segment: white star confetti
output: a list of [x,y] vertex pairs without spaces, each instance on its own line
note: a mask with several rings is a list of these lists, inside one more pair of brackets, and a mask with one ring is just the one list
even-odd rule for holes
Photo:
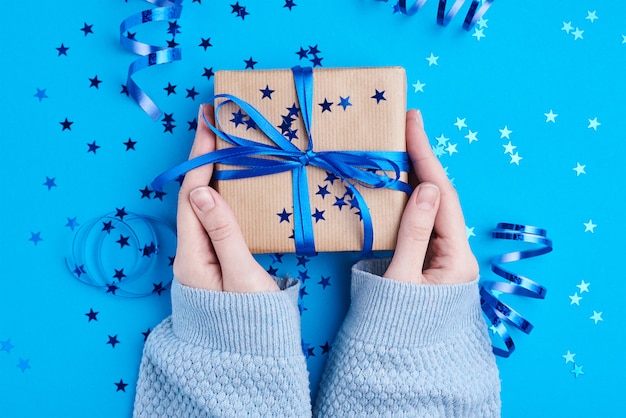
[[510,134],[514,131],[512,131],[508,129],[508,126],[504,125],[506,126],[502,129],[499,129],[500,135],[501,140],[503,138],[510,139]]
[[595,325],[600,321],[604,321],[604,319],[602,317],[603,312],[598,312],[594,310],[593,309],[593,314],[589,319],[593,320]]
[[601,124],[598,120],[597,117],[592,118],[594,119],[588,119],[589,124],[588,127],[590,129],[594,129],[592,130],[597,131],[597,128],[602,125]]
[[515,146],[511,143],[510,139],[507,145],[502,145],[505,149],[504,153],[507,154],[513,154],[515,148],[517,148],[517,146]]
[[570,350],[567,350],[567,354],[561,356],[565,359],[565,364],[571,363],[569,362],[575,363],[574,358],[576,354],[575,353],[571,353]]
[[428,66],[436,65],[437,67],[438,63],[439,56],[433,56],[435,55],[431,52],[429,57],[425,58],[428,62]]
[[585,231],[583,232],[589,232],[594,233],[594,229],[598,226],[592,222],[592,219],[591,219],[587,222],[582,224],[585,226]]
[[416,80],[418,81],[414,84],[411,85],[414,87],[414,91],[415,93],[420,92],[424,92],[424,90],[423,90],[426,85],[425,83],[421,83],[420,80]]
[[589,293],[589,289],[588,289],[591,283],[587,283],[583,280],[581,280],[581,283],[575,286],[578,287],[581,293],[581,294],[585,292]]
[[514,153],[516,154],[511,154],[510,157],[511,157],[510,164],[515,164],[519,166],[519,162],[524,158],[518,155],[520,154],[517,152]]
[[577,164],[573,169],[576,173],[577,177],[581,175],[582,174],[586,174],[585,167],[586,169],[586,165],[581,165],[578,161]]
[[462,118],[456,117],[456,121],[453,125],[457,127],[459,131],[463,128],[467,127],[466,120],[466,118]]
[[574,40],[583,39],[584,39],[583,36],[584,30],[580,30],[577,26],[576,28],[572,33],[573,37],[574,35]]
[[578,295],[578,293],[577,291],[574,295],[568,296],[570,299],[570,305],[574,305],[580,306],[580,300],[582,300],[582,297]]
[[589,22],[594,23],[594,21],[598,19],[597,15],[595,10],[593,11],[587,11],[587,17],[584,19],[591,21]]
[[471,130],[469,130],[469,132],[465,137],[469,142],[470,144],[475,141],[478,141],[477,135],[478,133]]
[[473,38],[474,36],[478,42],[479,41],[483,38],[487,36],[485,35],[484,34],[483,29],[475,28],[473,35],[472,33]]
[[560,29],[568,34],[573,30],[573,25],[572,27],[571,21],[569,22],[563,22],[563,27]]
[[555,123],[556,123],[556,117],[558,117],[558,114],[554,113],[552,109],[549,109],[551,110],[547,113],[544,113],[544,114],[546,118],[546,123],[550,122]]

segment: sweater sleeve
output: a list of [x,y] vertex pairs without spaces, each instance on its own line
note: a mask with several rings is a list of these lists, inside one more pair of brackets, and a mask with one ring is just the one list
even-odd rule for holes
[[481,314],[477,280],[469,283],[450,285],[421,285],[404,283],[381,277],[390,260],[375,259],[358,262],[352,269],[351,306],[334,343],[324,373],[313,411],[315,416],[408,416],[431,417],[497,417],[500,413],[500,381],[485,322]]
[[172,314],[152,331],[144,348],[137,387],[134,410],[134,417],[204,417],[239,416],[244,413],[253,416],[310,416],[311,407],[305,359],[301,349],[300,320],[297,306],[298,282],[292,279],[276,279],[281,291],[257,293],[229,293],[191,288],[174,281],[172,287]]

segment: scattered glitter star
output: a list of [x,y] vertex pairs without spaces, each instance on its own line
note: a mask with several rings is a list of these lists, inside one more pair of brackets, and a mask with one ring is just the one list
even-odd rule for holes
[[69,121],[66,117],[65,120],[63,122],[59,122],[62,126],[62,131],[69,130],[71,130],[71,126],[74,122]]
[[574,40],[581,39],[583,39],[583,36],[584,30],[580,30],[577,26],[572,33],[573,37],[574,35]]
[[123,143],[126,147],[126,151],[133,150],[135,150],[135,146],[137,142],[138,141],[132,141],[131,137],[130,139],[129,137],[127,141]]
[[457,148],[456,150],[457,144],[448,143],[445,149],[445,151],[449,153],[450,156],[454,154],[454,153],[458,153]]
[[117,339],[117,335],[111,336],[109,334],[108,339],[109,339],[107,343],[108,344],[109,344],[113,347],[111,348],[115,348],[115,345],[120,343],[121,342]]
[[546,117],[546,123],[550,122],[555,123],[556,121],[556,117],[558,117],[558,114],[555,114],[551,108],[549,112],[550,113],[544,113],[544,114]]
[[202,75],[203,77],[207,77],[207,80],[210,80],[214,75],[213,67],[208,68],[204,67],[204,72]]
[[501,140],[503,138],[510,139],[510,134],[514,131],[512,131],[508,129],[508,126],[504,125],[506,126],[502,129],[499,129],[500,135]]
[[594,321],[594,324],[596,324],[600,321],[604,321],[603,320],[602,316],[603,312],[598,312],[594,310],[593,311],[593,315],[588,319],[590,319]]
[[77,217],[73,217],[75,218],[67,218],[67,222],[65,225],[65,226],[70,228],[73,231],[75,227],[79,226],[79,224],[77,221]]
[[44,99],[49,97],[46,94],[46,90],[45,88],[43,89],[36,88],[37,92],[33,96],[38,98],[40,102]]
[[477,236],[476,235],[474,231],[475,227],[467,227],[466,225],[466,238],[469,239],[471,237]]
[[97,150],[98,149],[101,147],[96,144],[96,141],[91,142],[93,143],[89,143],[87,144],[88,148],[88,151],[86,152],[93,152],[95,155]]
[[464,137],[468,140],[470,144],[475,141],[479,141],[478,140],[477,136],[478,132],[474,132],[471,130],[469,130],[469,133]]
[[440,136],[435,138],[437,141],[437,146],[444,146],[448,143],[449,139],[450,138],[445,137],[443,133]]
[[190,88],[192,89],[186,89],[187,94],[185,98],[190,98],[193,100],[195,100],[195,98],[199,93],[195,91],[195,87]]
[[574,305],[580,306],[580,300],[582,300],[582,297],[578,295],[578,292],[575,292],[575,294],[567,297],[571,298],[569,299],[571,300],[570,305]]
[[88,322],[91,322],[92,320],[97,321],[97,316],[99,313],[100,312],[96,312],[91,308],[90,307],[90,312],[84,314],[88,317]]
[[45,186],[50,190],[54,187],[57,187],[55,180],[57,178],[50,178],[46,176],[46,181],[42,184]]
[[487,28],[488,28],[487,21],[488,23],[488,19],[483,19],[485,18],[481,17],[476,24],[480,29]]
[[245,69],[254,69],[254,66],[259,62],[254,61],[252,57],[250,57],[250,59],[244,61],[246,64]]
[[420,92],[424,92],[424,90],[423,90],[426,85],[425,83],[421,83],[420,80],[417,80],[415,84],[412,84],[413,88],[414,86],[414,91],[415,93]]
[[594,21],[598,19],[597,15],[596,14],[596,10],[592,11],[587,11],[587,17],[584,19],[591,21],[589,22],[594,23]]
[[563,22],[563,27],[560,29],[566,33],[570,34],[569,33],[574,30],[574,28],[571,21],[567,22]]
[[94,87],[97,89],[99,89],[99,85],[102,81],[103,80],[99,80],[97,75],[95,75],[94,78],[89,78],[90,84],[89,88],[90,87]]
[[294,3],[294,0],[285,0],[284,8],[288,8],[291,11],[293,7],[297,6],[298,5]]
[[515,148],[517,148],[518,147],[511,144],[513,143],[509,140],[508,144],[504,145],[502,145],[505,149],[504,153],[507,154],[513,154]]
[[519,166],[519,162],[524,158],[518,155],[520,154],[517,152],[514,153],[516,154],[512,154],[510,155],[511,159],[510,164],[515,164]]
[[588,292],[589,292],[589,289],[588,289],[591,283],[587,283],[583,280],[580,281],[582,282],[578,285],[575,286],[578,287],[581,293]]
[[350,96],[349,96],[345,98],[341,96],[340,97],[340,101],[338,105],[338,106],[342,106],[344,111],[345,111],[348,106],[352,106],[352,105],[349,100],[350,100]]
[[457,127],[460,132],[462,129],[467,127],[466,120],[466,118],[462,118],[456,117],[456,121],[453,125]]
[[588,128],[590,129],[594,129],[594,131],[597,131],[597,129],[601,124],[602,123],[598,122],[597,117],[594,117],[594,119],[588,119],[589,123]]
[[381,103],[379,102],[382,101],[386,101],[386,99],[384,96],[385,91],[384,90],[381,92],[376,89],[375,90],[375,94],[372,96],[371,97],[372,99],[376,99],[377,104]]
[[120,379],[120,382],[114,383],[116,386],[116,392],[121,391],[125,392],[125,389],[128,384],[123,382],[123,379]]
[[92,31],[93,25],[94,24],[90,25],[86,24],[88,23],[84,23],[84,26],[80,30],[84,32],[84,36],[86,36],[90,33],[94,34],[93,33],[93,29]]
[[20,358],[18,362],[17,367],[21,369],[22,372],[25,372],[25,370],[31,368],[30,364],[29,363],[30,360]]
[[584,374],[584,372],[582,370],[583,366],[581,364],[580,366],[574,365],[574,367],[570,372],[575,374],[575,377],[578,378],[579,376]]
[[473,34],[471,35],[477,39],[477,41],[480,41],[480,39],[486,37],[486,35],[484,35],[484,33],[483,29],[475,28]]
[[212,44],[210,42],[210,38],[204,39],[205,38],[201,38],[201,43],[197,46],[203,47],[206,52],[207,48],[212,46]]
[[577,161],[577,166],[572,169],[575,171],[576,171],[576,175],[578,176],[582,174],[586,174],[585,170],[586,166],[587,165],[582,165],[578,162]]
[[324,102],[322,103],[318,103],[318,105],[322,107],[322,113],[326,111],[332,112],[331,107],[333,103],[334,102],[328,102],[326,98],[324,98]]
[[567,364],[570,362],[575,363],[574,358],[576,354],[575,353],[571,353],[570,350],[567,350],[567,354],[561,356],[565,359],[565,364]]
[[30,234],[30,238],[27,239],[30,241],[32,241],[35,246],[37,246],[37,244],[39,241],[43,241],[43,238],[41,238],[41,232],[31,232]]
[[321,211],[316,208],[315,209],[315,213],[311,214],[313,215],[311,216],[315,218],[315,223],[319,222],[321,220],[325,220],[324,216],[325,210],[323,210]]
[[573,30],[573,25],[572,27],[571,21],[569,22],[563,22],[563,27],[560,29],[568,34]]
[[439,56],[433,56],[435,55],[431,52],[429,57],[425,58],[428,62],[428,65],[429,67],[433,65],[438,65],[438,62]]
[[276,91],[269,88],[269,85],[266,85],[265,89],[261,89],[259,90],[262,94],[262,99],[267,98],[272,99],[271,95]]
[[10,339],[5,340],[7,341],[1,341],[0,344],[0,351],[5,351],[10,354],[11,349],[15,347],[11,342]]
[[56,48],[58,52],[58,56],[65,55],[63,56],[67,56],[67,52],[70,48],[69,47],[65,47],[63,43],[62,42],[61,46]]
[[591,219],[587,222],[582,224],[585,226],[585,231],[583,232],[589,232],[594,233],[594,230],[596,226],[597,228],[597,224],[593,224],[592,219]]
[[330,286],[330,276],[326,277],[322,275],[321,278],[320,282],[318,282],[322,287],[324,289],[328,286]]

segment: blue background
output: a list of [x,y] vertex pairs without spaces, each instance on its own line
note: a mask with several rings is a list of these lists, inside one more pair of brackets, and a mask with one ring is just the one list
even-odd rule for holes
[[[188,129],[202,100],[212,93],[212,80],[202,76],[204,69],[245,69],[245,61],[253,57],[256,69],[283,68],[302,63],[295,52],[317,45],[325,67],[403,65],[408,76],[408,106],[421,108],[433,146],[443,134],[440,157],[462,198],[470,242],[481,264],[482,279],[491,279],[490,257],[531,245],[493,240],[489,234],[498,221],[544,226],[554,242],[554,252],[510,266],[548,287],[546,300],[502,296],[536,326],[530,335],[512,332],[517,348],[511,358],[498,360],[502,383],[503,416],[617,416],[625,409],[624,309],[623,239],[625,232],[623,187],[626,36],[626,3],[604,1],[496,1],[485,16],[486,26],[466,32],[460,28],[467,4],[446,29],[435,24],[437,2],[431,1],[414,17],[393,14],[391,4],[369,0],[297,0],[291,11],[280,1],[242,0],[248,14],[244,20],[231,13],[231,1],[185,1],[176,40],[183,50],[183,61],[138,72],[134,79],[176,123],[172,133],[164,131],[163,122],[153,122],[122,90],[128,66],[137,57],[119,45],[119,23],[131,14],[154,6],[140,0],[99,2],[75,0],[61,3],[39,1],[7,2],[3,6],[3,53],[0,86],[2,92],[0,170],[2,188],[0,258],[0,416],[129,416],[145,333],[169,313],[169,292],[134,299],[115,296],[77,281],[64,264],[74,235],[70,218],[82,225],[120,208],[174,223],[176,192],[173,186],[162,199],[142,198],[140,192],[158,173],[185,159],[195,131]],[[326,356],[322,346],[331,340],[347,305],[349,269],[357,254],[323,254],[306,261],[289,254],[279,259],[260,255],[263,266],[303,279],[303,338],[315,387]],[[168,24],[162,21],[135,28],[138,40],[165,46]],[[148,288],[170,275],[166,270],[161,278],[145,277]],[[510,141],[520,159],[517,163],[504,147]],[[200,48],[201,38],[210,38],[211,48]],[[168,82],[176,86],[176,94],[166,95]],[[130,138],[137,143],[132,151],[123,144]],[[200,94],[192,100],[185,91],[193,88]],[[321,286],[321,276],[330,277],[330,286]],[[96,321],[85,316],[92,309],[98,313]],[[73,122],[70,129],[61,129],[65,118]],[[464,119],[467,126],[455,127],[456,118]],[[95,75],[103,82],[90,88]],[[587,293],[576,285],[590,283]],[[54,186],[45,186],[46,178],[54,179]],[[573,363],[562,356],[573,352]],[[80,29],[92,24],[92,34]],[[94,140],[97,152],[87,152]],[[603,320],[591,320],[595,310]],[[69,47],[64,56],[56,48]],[[576,305],[573,295],[583,296]],[[119,344],[108,343],[114,335]]]

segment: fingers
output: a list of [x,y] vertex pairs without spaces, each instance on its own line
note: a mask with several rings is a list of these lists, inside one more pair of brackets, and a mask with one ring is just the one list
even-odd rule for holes
[[455,240],[462,240],[466,242],[465,223],[457,193],[448,179],[446,174],[438,159],[433,153],[424,128],[421,112],[411,109],[407,114],[406,134],[407,138],[407,150],[412,163],[414,172],[419,182],[429,182],[435,184],[439,189],[441,194],[440,199],[441,201],[434,228],[437,235]]
[[421,183],[413,192],[407,204],[401,222],[395,251],[391,262],[383,276],[400,281],[414,283],[421,283],[424,263],[440,202],[440,190],[434,183]]
[[224,291],[239,292],[253,292],[278,290],[278,286],[252,256],[249,250],[233,213],[226,203],[216,191],[206,185],[190,191],[190,200],[195,214],[201,223],[209,238],[221,267],[223,288]]
[[[174,264],[174,275],[181,283],[189,286],[214,290],[222,290],[220,269],[209,239],[203,226],[196,216],[189,200],[190,191],[196,187],[209,184],[212,174],[213,166],[202,166],[187,173],[179,191],[177,218],[177,249]],[[213,151],[215,147],[215,137],[204,121],[203,112],[207,112],[207,118],[212,121],[213,109],[211,105],[199,108],[196,134],[189,157],[192,158]],[[208,264],[212,274],[206,271]],[[199,263],[207,263],[207,265],[199,265]]]
[[[177,219],[177,229],[178,239],[176,260],[188,265],[187,259],[194,255],[209,256],[216,262],[215,257],[211,250],[210,242],[202,225],[196,216],[190,204],[189,193],[196,187],[208,185],[211,178],[213,169],[212,165],[205,165],[189,171],[186,175],[179,192]],[[190,159],[215,150],[215,136],[206,125],[202,114],[203,110],[208,113],[207,117],[211,122],[213,115],[212,106],[200,107],[196,134],[190,155]]]

